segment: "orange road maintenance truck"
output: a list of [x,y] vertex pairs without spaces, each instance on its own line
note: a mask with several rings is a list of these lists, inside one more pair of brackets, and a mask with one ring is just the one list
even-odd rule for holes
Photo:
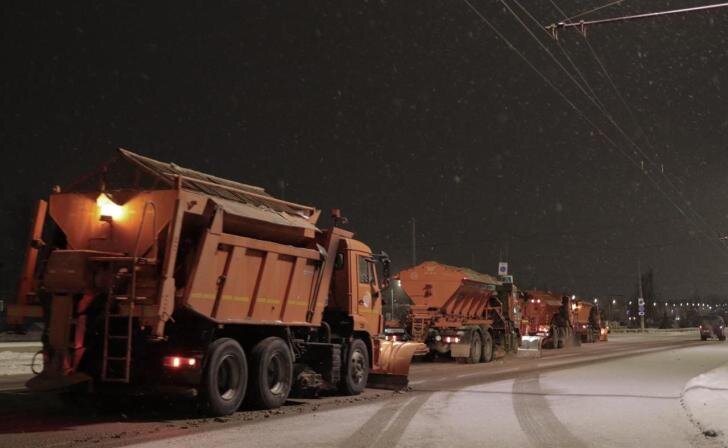
[[520,330],[522,335],[531,337],[524,339],[524,344],[528,344],[527,348],[534,349],[533,345],[537,344],[545,348],[561,348],[574,345],[578,343],[572,323],[574,319],[571,308],[572,300],[568,297],[545,291],[533,290],[522,291],[523,309],[523,319]]
[[262,189],[164,163],[121,149],[116,158],[67,188],[55,187],[48,201],[39,202],[29,241],[16,304],[8,309],[9,324],[20,325],[30,316],[45,320],[42,353],[44,369],[26,384],[32,390],[66,389],[104,391],[144,390],[188,393],[197,397],[211,415],[234,413],[245,399],[260,408],[275,408],[284,403],[292,389],[307,391],[333,387],[350,396],[361,392],[367,384],[405,387],[412,355],[422,344],[380,340],[383,324],[377,266],[382,266],[386,278],[389,261],[385,254],[375,254],[348,231],[334,226],[323,231],[316,227],[320,210],[274,198]]
[[608,335],[608,329],[602,323],[598,307],[586,300],[577,299],[571,305],[572,309],[574,326],[576,335],[582,342],[589,343],[600,341],[607,341]]
[[[427,262],[400,272],[396,277],[413,303],[403,325],[412,341],[426,343],[431,355],[445,355],[469,363],[490,362],[497,354],[516,350],[518,346],[518,336],[517,329],[510,317],[509,310],[517,296],[508,292],[516,288],[501,288],[505,284],[497,278],[465,268],[450,266],[431,261]],[[504,291],[503,300],[499,296],[499,288]]]

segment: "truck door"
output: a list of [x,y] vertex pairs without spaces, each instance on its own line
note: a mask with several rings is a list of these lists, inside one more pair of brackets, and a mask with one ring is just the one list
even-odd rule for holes
[[378,334],[380,326],[381,303],[374,265],[370,256],[358,253],[354,253],[357,274],[356,283],[356,311],[365,321],[364,328],[356,328],[356,330],[366,330],[372,335]]

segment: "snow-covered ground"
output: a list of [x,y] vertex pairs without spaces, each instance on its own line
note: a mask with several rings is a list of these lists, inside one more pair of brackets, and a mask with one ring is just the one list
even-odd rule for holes
[[31,372],[30,367],[34,354],[35,353],[3,351],[0,354],[0,376],[5,375],[30,374]]
[[716,438],[722,441],[723,445],[728,446],[728,364],[727,364],[693,378],[687,383],[683,392],[683,404],[692,419],[704,433],[714,432]]
[[[35,354],[41,347],[40,342],[5,342],[0,344],[0,376],[23,374],[31,374],[31,363]],[[43,358],[39,357],[36,361],[39,368]]]

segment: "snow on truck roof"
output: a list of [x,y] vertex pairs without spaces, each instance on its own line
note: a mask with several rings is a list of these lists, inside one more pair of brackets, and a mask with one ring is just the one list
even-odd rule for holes
[[417,266],[413,267],[407,270],[422,269],[429,270],[440,269],[447,271],[454,271],[459,273],[465,279],[491,285],[503,285],[502,281],[490,275],[481,273],[468,268],[449,265],[433,261],[426,261]]
[[166,162],[162,162],[119,147],[117,155],[96,169],[76,180],[62,189],[58,188],[57,193],[85,193],[98,192],[99,188],[113,199],[117,198],[124,202],[129,199],[128,192],[147,191],[179,187],[183,189],[208,196],[228,214],[249,220],[265,222],[281,227],[303,229],[307,239],[318,231],[316,224],[321,211],[313,207],[298,204],[273,197],[262,188],[226,179]]

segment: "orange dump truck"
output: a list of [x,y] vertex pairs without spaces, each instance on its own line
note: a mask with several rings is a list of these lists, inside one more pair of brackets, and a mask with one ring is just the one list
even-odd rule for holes
[[549,292],[536,290],[527,290],[522,292],[523,308],[523,318],[520,330],[522,335],[542,337],[538,342],[547,348],[560,348],[575,344],[575,335],[572,323],[573,319],[570,307],[570,298]]
[[67,188],[55,188],[48,201],[40,201],[32,231],[18,293],[18,303],[9,308],[9,324],[21,325],[27,317],[42,317],[46,324],[43,336],[43,371],[26,383],[33,391],[66,388],[102,391],[144,390],[182,392],[198,397],[210,414],[222,415],[234,412],[245,398],[262,409],[280,406],[293,390],[336,388],[346,394],[359,394],[368,383],[405,386],[412,354],[423,344],[384,341],[379,338],[383,325],[377,265],[383,265],[386,278],[388,257],[375,254],[348,231],[335,227],[320,231],[316,225],[320,210],[274,198],[260,188],[226,180],[121,150],[114,160]]
[[399,273],[397,277],[401,282],[401,286],[413,302],[405,322],[407,332],[413,341],[426,343],[431,354],[448,355],[463,362],[474,363],[492,361],[497,350],[512,351],[518,347],[518,333],[508,313],[510,302],[516,295],[506,293],[504,302],[499,296],[499,291],[504,283],[494,277],[465,268],[449,266],[432,261],[428,261]]

